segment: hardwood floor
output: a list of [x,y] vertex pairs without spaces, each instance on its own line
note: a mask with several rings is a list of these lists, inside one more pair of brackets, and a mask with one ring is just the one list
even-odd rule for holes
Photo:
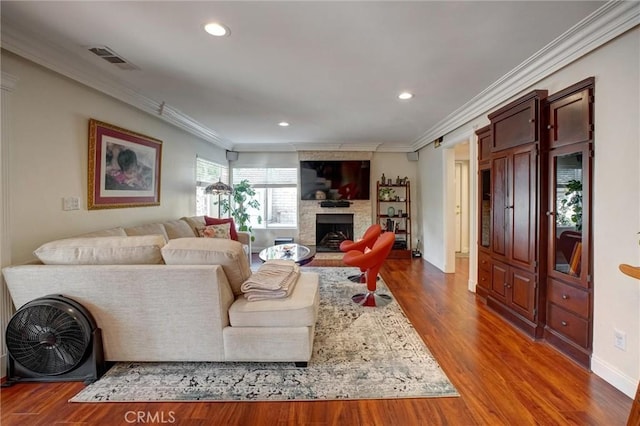
[[[632,403],[631,399],[596,376],[585,370],[544,343],[532,341],[491,312],[467,290],[468,258],[457,258],[457,274],[445,274],[420,259],[387,260],[381,274],[408,317],[461,395],[455,398],[297,402],[205,403],[67,403],[69,399],[84,386],[80,383],[25,383],[2,389],[0,394],[1,420],[2,426],[67,424],[82,425],[171,424],[186,425],[503,425],[625,425]],[[315,260],[310,266],[341,266],[340,260]]]

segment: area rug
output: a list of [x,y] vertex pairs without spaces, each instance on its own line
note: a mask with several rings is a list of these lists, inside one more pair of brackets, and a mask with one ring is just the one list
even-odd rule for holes
[[[224,363],[202,362],[166,363],[117,363],[98,381],[88,386],[72,398],[70,402],[145,402],[168,401],[256,401],[409,398],[450,397],[459,395],[408,320],[395,300],[384,308],[370,308],[358,306],[349,298],[364,289],[364,285],[350,282],[346,277],[360,272],[356,268],[326,267],[319,268],[305,267],[304,271],[319,272],[321,301],[312,357],[307,368],[298,368],[292,363]],[[378,280],[378,287],[381,292],[390,292],[383,280]]]

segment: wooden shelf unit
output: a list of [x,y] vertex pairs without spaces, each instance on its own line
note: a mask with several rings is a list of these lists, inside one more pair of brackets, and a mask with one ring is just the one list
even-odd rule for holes
[[[411,203],[410,182],[391,184],[378,181],[376,189],[376,220],[382,227],[384,232],[394,232],[396,236],[396,242],[388,258],[411,258],[412,254],[411,229]],[[382,188],[392,189],[394,193],[394,198],[389,200],[381,199],[380,192]]]

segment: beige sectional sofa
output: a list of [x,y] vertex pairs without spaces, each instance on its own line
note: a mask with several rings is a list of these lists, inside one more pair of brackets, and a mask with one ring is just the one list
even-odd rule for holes
[[[45,244],[35,252],[42,261],[7,267],[2,270],[14,305],[18,308],[31,300],[51,294],[60,294],[72,298],[88,309],[102,330],[105,359],[109,361],[204,361],[307,362],[311,356],[319,303],[319,285],[317,273],[301,272],[293,291],[287,298],[249,302],[242,296],[241,285],[252,273],[242,242],[217,238],[199,238],[195,236],[195,227],[204,225],[204,217],[192,217],[158,224],[152,224],[129,228],[116,228]],[[243,243],[251,244],[247,233]]]

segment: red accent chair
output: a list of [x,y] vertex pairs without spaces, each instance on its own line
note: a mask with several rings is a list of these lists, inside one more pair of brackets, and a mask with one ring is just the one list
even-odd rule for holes
[[388,256],[392,248],[395,241],[395,234],[391,232],[384,232],[377,240],[371,249],[365,252],[354,250],[347,252],[343,258],[343,262],[348,265],[360,267],[362,270],[366,270],[366,276],[367,292],[352,296],[353,301],[363,306],[377,307],[384,306],[392,300],[390,295],[386,294],[380,294],[376,292],[376,282],[379,271],[382,265]]
[[[370,249],[381,234],[382,230],[381,225],[378,224],[374,224],[369,226],[361,239],[357,241],[347,240],[342,241],[339,247],[342,252],[346,253],[352,250],[357,250],[363,252],[368,248]],[[349,281],[364,283],[365,281],[365,269],[361,269],[361,274],[349,276]]]

